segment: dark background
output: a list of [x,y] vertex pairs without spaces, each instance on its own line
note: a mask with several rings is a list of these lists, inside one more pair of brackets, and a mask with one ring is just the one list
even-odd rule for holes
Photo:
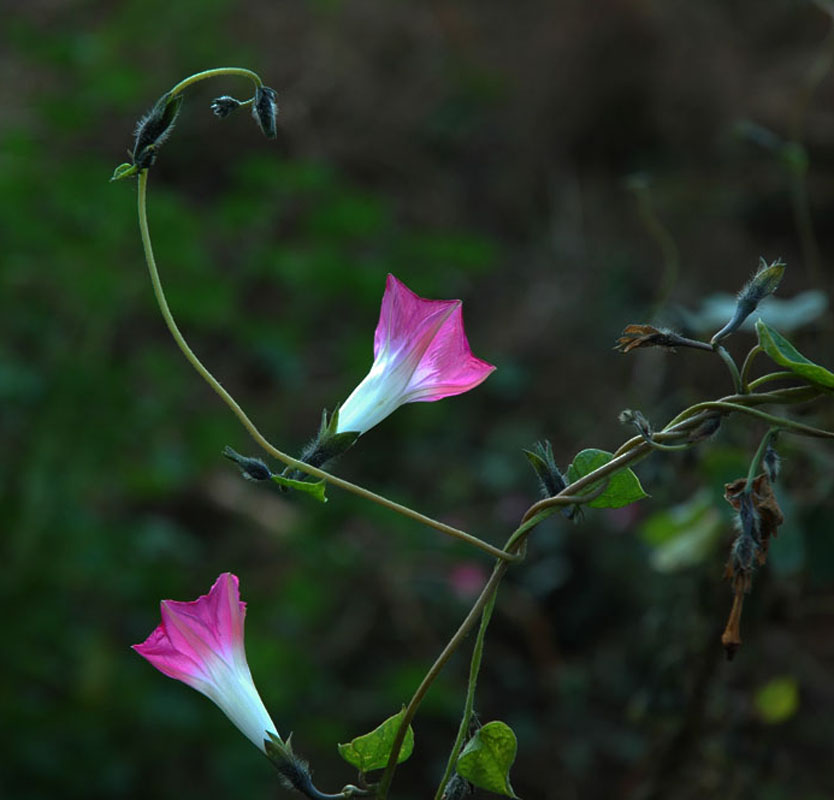
[[[225,569],[237,573],[248,608],[247,649],[254,678],[281,734],[290,733],[327,792],[355,779],[334,748],[399,710],[464,614],[490,561],[440,535],[334,489],[326,506],[245,483],[219,454],[225,444],[256,455],[243,429],[176,351],[153,302],[136,228],[134,183],[107,183],[130,143],[135,120],[164,91],[191,72],[223,64],[252,67],[280,93],[279,139],[264,140],[245,113],[218,122],[207,109],[213,96],[247,92],[246,82],[227,78],[189,90],[180,122],[150,178],[150,225],[173,310],[195,349],[274,442],[295,453],[313,432],[321,410],[343,400],[367,370],[385,274],[392,271],[423,297],[462,298],[473,352],[499,367],[482,387],[459,398],[402,408],[373,431],[336,467],[337,473],[501,544],[537,493],[520,448],[548,436],[563,467],[584,446],[614,450],[628,434],[615,419],[622,408],[639,408],[659,425],[689,403],[730,392],[729,376],[719,360],[700,352],[618,354],[610,348],[623,327],[740,287],[761,257],[788,261],[781,297],[831,288],[834,163],[830,21],[821,2],[616,0],[392,2],[378,0],[135,2],[4,2],[0,38],[0,470],[3,648],[0,671],[0,793],[9,798],[284,797],[271,768],[207,700],[159,674],[129,649],[157,624],[159,598],[194,599]],[[732,596],[720,577],[733,531],[722,483],[744,474],[763,428],[732,418],[714,440],[687,454],[656,456],[637,467],[651,498],[618,512],[589,511],[579,526],[555,518],[535,532],[526,562],[505,581],[489,636],[476,706],[482,721],[504,719],[520,738],[513,784],[523,798],[738,798],[816,800],[834,796],[834,556],[831,445],[785,437],[779,498],[788,517],[769,563],[757,576],[745,610],[742,651],[728,664],[718,642]],[[395,798],[429,798],[445,763],[463,702],[468,651],[451,662],[417,718],[415,754],[398,772]],[[829,317],[820,317],[790,336],[811,358],[834,362]],[[834,422],[824,403],[798,413],[816,425]],[[755,340],[744,332],[727,343],[739,358]]]

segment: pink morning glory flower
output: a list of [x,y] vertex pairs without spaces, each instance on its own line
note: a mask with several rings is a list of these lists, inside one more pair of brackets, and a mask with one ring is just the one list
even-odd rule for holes
[[390,273],[387,280],[374,340],[374,360],[370,371],[339,409],[338,432],[365,432],[381,421],[402,404],[413,402],[430,402],[465,392],[482,383],[495,367],[473,355],[463,328],[461,300],[429,300],[418,296]]
[[165,675],[183,682],[205,695],[215,703],[246,737],[265,753],[264,741],[269,733],[278,736],[276,729],[254,685],[244,651],[244,629],[245,603],[239,600],[238,577],[227,572],[218,577],[208,594],[190,602],[164,600],[160,603],[162,622],[142,644],[132,645],[134,649]]

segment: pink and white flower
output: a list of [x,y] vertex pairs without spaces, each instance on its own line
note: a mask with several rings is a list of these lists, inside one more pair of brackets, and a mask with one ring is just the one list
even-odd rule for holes
[[160,603],[162,622],[142,644],[133,645],[133,649],[164,674],[185,683],[211,699],[248,739],[266,753],[264,742],[268,733],[278,736],[277,731],[254,685],[243,648],[245,605],[239,598],[238,577],[227,572],[218,577],[208,594],[190,602],[164,600]]
[[390,273],[387,280],[374,340],[374,361],[370,371],[339,409],[338,432],[365,432],[381,421],[402,404],[413,402],[431,402],[468,391],[483,382],[495,367],[473,355],[463,328],[461,300],[429,300],[418,296]]

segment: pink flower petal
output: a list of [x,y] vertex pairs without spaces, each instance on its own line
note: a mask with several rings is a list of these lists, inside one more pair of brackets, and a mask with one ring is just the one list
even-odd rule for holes
[[167,600],[160,602],[162,622],[142,644],[133,645],[134,649],[165,675],[181,681],[209,697],[254,744],[263,750],[266,731],[278,734],[255,688],[246,659],[243,639],[245,604],[239,600],[238,578],[228,572],[218,577],[208,594],[189,602]]
[[379,319],[374,338],[374,359],[378,358],[382,350],[396,351],[403,349],[417,348],[421,344],[427,345],[437,330],[455,307],[461,304],[461,300],[429,300],[418,296],[392,274],[388,273],[386,286],[382,301]]
[[465,392],[481,383],[496,368],[472,354],[463,326],[461,300],[429,300],[418,296],[395,277],[389,273],[382,301],[379,321],[374,335],[374,362],[369,373],[340,407],[338,430],[365,432],[389,415],[400,405],[411,402],[429,402]]
[[424,354],[409,384],[408,402],[423,401],[434,401],[468,391],[481,383],[495,370],[495,366],[474,356],[471,351],[463,326],[462,308],[459,304],[444,322]]

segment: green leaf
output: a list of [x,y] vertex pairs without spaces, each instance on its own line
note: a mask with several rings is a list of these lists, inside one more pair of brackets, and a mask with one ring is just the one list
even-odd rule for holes
[[829,388],[834,388],[834,373],[815,363],[806,358],[794,348],[791,343],[775,330],[760,319],[755,323],[760,345],[767,354],[773,361],[807,380]]
[[116,167],[110,179],[110,182],[117,181],[136,174],[138,170],[133,164],[126,162]]
[[[587,505],[593,508],[618,508],[624,506],[648,496],[642,487],[638,478],[631,469],[624,468],[605,479],[608,483],[604,491],[596,498]],[[599,449],[586,449],[578,453],[569,467],[566,475],[569,485],[607,463],[613,458],[613,454]],[[597,481],[584,491],[588,493],[599,487],[602,481]]]
[[[354,738],[350,743],[338,745],[338,751],[342,758],[355,767],[362,773],[384,768],[388,761],[397,731],[405,714],[405,706],[398,714],[389,718],[370,733]],[[397,763],[401,763],[409,758],[413,750],[414,744],[413,728],[409,725],[398,756]]]
[[300,491],[308,494],[320,502],[327,503],[327,498],[325,494],[326,486],[326,481],[322,479],[316,482],[312,482],[296,480],[283,477],[281,475],[273,474],[271,480],[282,486]]
[[516,757],[517,745],[516,736],[510,727],[501,721],[494,721],[488,723],[478,730],[465,746],[457,761],[456,768],[458,773],[477,787],[513,798],[517,797],[510,784],[509,771]]
[[796,713],[799,703],[799,692],[796,680],[791,675],[773,679],[758,689],[755,695],[754,702],[757,710],[763,721],[769,724],[777,724],[785,721]]

